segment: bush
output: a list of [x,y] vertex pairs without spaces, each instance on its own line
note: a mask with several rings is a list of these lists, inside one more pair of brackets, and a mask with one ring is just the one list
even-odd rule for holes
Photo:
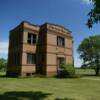
[[61,63],[60,70],[58,73],[57,77],[61,78],[65,78],[69,77],[72,78],[70,77],[75,77],[75,69],[73,65],[63,63],[62,65]]

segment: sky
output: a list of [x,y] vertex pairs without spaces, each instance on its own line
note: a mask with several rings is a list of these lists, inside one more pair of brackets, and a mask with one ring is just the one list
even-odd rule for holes
[[39,24],[39,25],[44,23],[47,22],[63,25],[65,27],[71,30],[74,41],[74,58],[75,66],[80,67],[82,62],[79,58],[79,56],[77,50],[78,47],[82,40],[87,37],[93,35],[100,34],[100,24],[95,24],[92,29],[87,29],[89,28],[85,25],[88,17],[87,15],[90,10],[92,7],[92,3],[88,0],[0,0],[0,58],[4,58],[7,59],[8,53],[9,30],[10,30],[16,26],[24,20],[28,21],[34,24]]

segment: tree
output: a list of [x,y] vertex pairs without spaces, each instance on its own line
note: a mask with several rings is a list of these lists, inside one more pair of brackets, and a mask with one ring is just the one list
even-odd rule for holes
[[89,13],[88,14],[89,17],[87,22],[87,26],[90,28],[92,28],[93,24],[96,23],[100,22],[100,0],[89,0],[93,2],[93,7]]
[[0,70],[5,69],[6,69],[7,64],[7,60],[6,60],[2,58],[0,58]]
[[95,69],[96,75],[99,75],[100,65],[100,35],[94,35],[96,36],[91,36],[87,38],[84,39],[81,43],[78,48],[78,50],[80,57],[83,61],[83,65],[82,66],[90,67],[94,69]]

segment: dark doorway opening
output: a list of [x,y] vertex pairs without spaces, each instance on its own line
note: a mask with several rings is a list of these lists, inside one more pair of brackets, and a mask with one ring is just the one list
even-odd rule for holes
[[63,57],[57,57],[57,72],[58,74],[61,70],[62,71],[61,65],[65,62],[65,58]]

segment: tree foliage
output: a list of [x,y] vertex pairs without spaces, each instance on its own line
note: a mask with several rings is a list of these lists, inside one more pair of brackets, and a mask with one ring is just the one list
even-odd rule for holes
[[87,22],[87,26],[90,28],[92,28],[93,24],[96,23],[100,22],[100,0],[89,0],[93,2],[93,7],[89,13],[88,12],[88,17],[89,17]]
[[0,58],[0,70],[5,69],[6,69],[7,64],[7,60],[6,60],[2,58]]
[[83,65],[81,66],[91,67],[95,69],[96,73],[97,76],[99,74],[100,66],[100,35],[95,35],[97,36],[91,36],[87,38],[84,39],[79,46],[78,49],[79,54],[81,59],[83,59]]

